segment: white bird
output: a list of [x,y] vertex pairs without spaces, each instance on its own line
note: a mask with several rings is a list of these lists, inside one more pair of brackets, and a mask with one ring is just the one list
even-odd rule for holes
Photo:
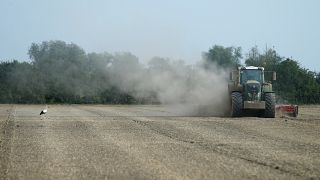
[[45,110],[44,108],[40,113],[40,115],[45,114],[46,114],[48,110],[47,111],[48,108],[46,104]]

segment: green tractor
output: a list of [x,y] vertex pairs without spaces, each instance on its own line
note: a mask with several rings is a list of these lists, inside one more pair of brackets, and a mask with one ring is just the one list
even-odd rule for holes
[[[254,112],[254,115],[261,116],[268,118],[275,118],[275,94],[272,88],[271,82],[265,82],[265,72],[263,67],[247,66],[249,67],[238,67],[238,69],[230,73],[230,83],[228,84],[228,88],[230,96],[231,105],[230,112],[231,117],[239,117],[243,116],[247,112]],[[276,80],[276,73],[272,71],[272,80]]]

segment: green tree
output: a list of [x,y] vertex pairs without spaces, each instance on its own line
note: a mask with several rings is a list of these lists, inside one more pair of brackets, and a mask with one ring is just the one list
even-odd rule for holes
[[70,102],[74,101],[80,97],[85,96],[85,90],[90,88],[87,86],[88,78],[87,74],[88,70],[87,61],[87,57],[83,49],[78,46],[74,44],[68,44],[62,41],[46,41],[39,44],[32,44],[29,50],[29,55],[32,61],[33,66],[34,66],[38,84],[39,92],[39,96],[43,96],[46,102]]
[[316,80],[314,76],[314,72],[312,72],[307,69],[301,68],[298,62],[294,60],[290,59],[286,59],[279,64],[278,70],[278,74],[277,85],[278,93],[281,97],[290,101],[290,102],[301,103],[319,103],[319,93],[320,87]]
[[254,66],[259,67],[263,66],[263,64],[261,60],[261,55],[259,51],[257,46],[253,46],[255,47],[252,47],[249,51],[246,56],[245,63],[248,66]]
[[159,72],[163,72],[171,70],[170,60],[168,58],[154,57],[148,62],[149,69],[153,71]]
[[240,65],[240,61],[242,57],[241,47],[225,47],[217,45],[214,45],[213,47],[208,50],[208,52],[204,52],[203,55],[204,62],[205,67],[209,68],[211,64],[215,64],[224,68],[226,68],[235,67]]
[[0,88],[0,103],[32,103],[37,100],[37,93],[35,90],[35,85],[33,79],[34,76],[32,64],[25,62],[19,62],[15,60],[8,62],[2,62],[0,65],[0,81],[1,79]]
[[88,68],[89,82],[91,88],[87,90],[89,96],[97,96],[98,94],[100,101],[104,101],[101,95],[106,89],[111,88],[110,81],[110,77],[109,73],[111,64],[112,66],[113,57],[112,55],[106,52],[102,53],[90,53],[86,56],[88,56]]
[[320,85],[320,72],[316,73],[315,77],[316,75],[316,80],[319,85]]
[[247,54],[247,56],[245,60],[245,64],[248,66],[254,66],[263,67],[267,70],[269,71],[273,71],[277,70],[277,67],[282,60],[283,58],[279,56],[276,50],[270,48],[265,50],[264,54],[260,54],[257,45],[250,49],[250,50]]

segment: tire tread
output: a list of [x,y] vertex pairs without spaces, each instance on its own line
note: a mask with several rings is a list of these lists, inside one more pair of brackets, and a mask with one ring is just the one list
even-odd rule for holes
[[232,103],[231,108],[231,116],[234,117],[238,117],[242,116],[242,109],[243,109],[242,107],[243,101],[241,93],[237,92],[233,92],[231,95],[232,100],[231,98]]
[[265,96],[265,104],[264,117],[267,118],[274,118],[275,116],[275,102],[274,93],[266,93]]

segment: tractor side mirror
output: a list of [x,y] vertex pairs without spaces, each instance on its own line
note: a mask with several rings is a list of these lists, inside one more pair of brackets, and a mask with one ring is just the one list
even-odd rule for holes
[[276,72],[273,72],[273,81],[276,81]]

